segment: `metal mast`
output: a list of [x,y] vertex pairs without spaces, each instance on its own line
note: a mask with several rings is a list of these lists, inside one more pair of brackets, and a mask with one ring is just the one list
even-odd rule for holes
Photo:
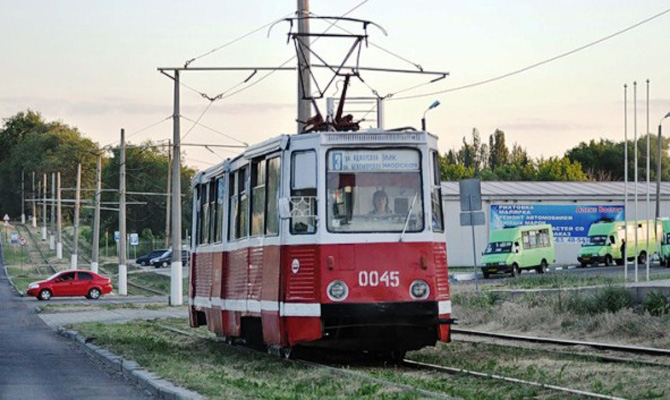
[[[310,45],[310,36],[299,36],[297,40],[300,41],[304,51],[298,53],[298,126],[297,124],[298,133],[302,132],[305,126],[304,122],[310,119],[311,115],[311,102],[306,97],[311,95],[311,83],[309,71],[311,62],[309,47]],[[298,19],[298,32],[300,35],[305,34],[309,34],[310,30],[309,21],[309,5],[309,0],[297,0],[297,7],[296,16]]]

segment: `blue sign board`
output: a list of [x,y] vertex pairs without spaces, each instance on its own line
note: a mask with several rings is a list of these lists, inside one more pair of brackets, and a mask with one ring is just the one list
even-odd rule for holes
[[497,230],[512,226],[551,224],[555,243],[583,242],[587,236],[590,225],[595,222],[604,220],[619,221],[624,221],[624,206],[620,204],[605,205],[563,204],[491,204],[491,230]]

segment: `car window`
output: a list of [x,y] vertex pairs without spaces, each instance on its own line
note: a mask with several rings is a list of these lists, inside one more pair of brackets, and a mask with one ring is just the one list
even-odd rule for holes
[[60,281],[71,281],[75,279],[75,272],[69,272],[61,275],[58,279]]
[[85,272],[79,272],[78,275],[78,279],[81,280],[93,280],[93,276],[89,273]]

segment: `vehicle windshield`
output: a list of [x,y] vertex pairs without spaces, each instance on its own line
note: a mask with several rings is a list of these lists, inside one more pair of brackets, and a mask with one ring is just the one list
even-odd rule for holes
[[607,244],[607,236],[603,235],[595,235],[593,236],[587,236],[586,241],[586,242],[582,244],[582,247],[593,246],[603,246]]
[[510,253],[512,249],[512,242],[492,242],[487,245],[484,254],[495,254]]
[[57,272],[45,279],[45,281],[49,281],[55,278],[63,272]]
[[417,150],[407,149],[372,149],[368,150],[332,150],[328,152],[327,189],[327,224],[329,232],[415,232],[422,231],[424,227],[424,208],[421,188],[422,184],[420,164],[420,154]]

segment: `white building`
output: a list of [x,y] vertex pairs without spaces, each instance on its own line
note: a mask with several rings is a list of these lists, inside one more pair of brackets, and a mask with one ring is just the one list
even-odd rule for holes
[[[507,218],[523,218],[540,223],[546,222],[553,224],[556,246],[556,261],[558,265],[578,263],[576,259],[582,238],[586,236],[589,224],[600,218],[612,216],[624,207],[624,182],[521,182],[485,181],[481,183],[482,201],[482,210],[485,214],[485,226],[475,226],[476,253],[478,266],[481,260],[481,255],[487,244],[491,228],[504,226]],[[446,233],[448,262],[450,266],[473,266],[472,234],[470,226],[460,226],[460,217],[459,182],[442,182],[442,192]],[[647,214],[647,187],[646,182],[637,184],[638,197],[637,219],[655,218],[656,185],[652,182],[650,195],[649,212]],[[635,220],[636,216],[635,197],[635,185],[629,181],[628,190],[629,196],[627,206],[615,219]],[[660,217],[670,217],[670,182],[662,182],[661,187]]]

